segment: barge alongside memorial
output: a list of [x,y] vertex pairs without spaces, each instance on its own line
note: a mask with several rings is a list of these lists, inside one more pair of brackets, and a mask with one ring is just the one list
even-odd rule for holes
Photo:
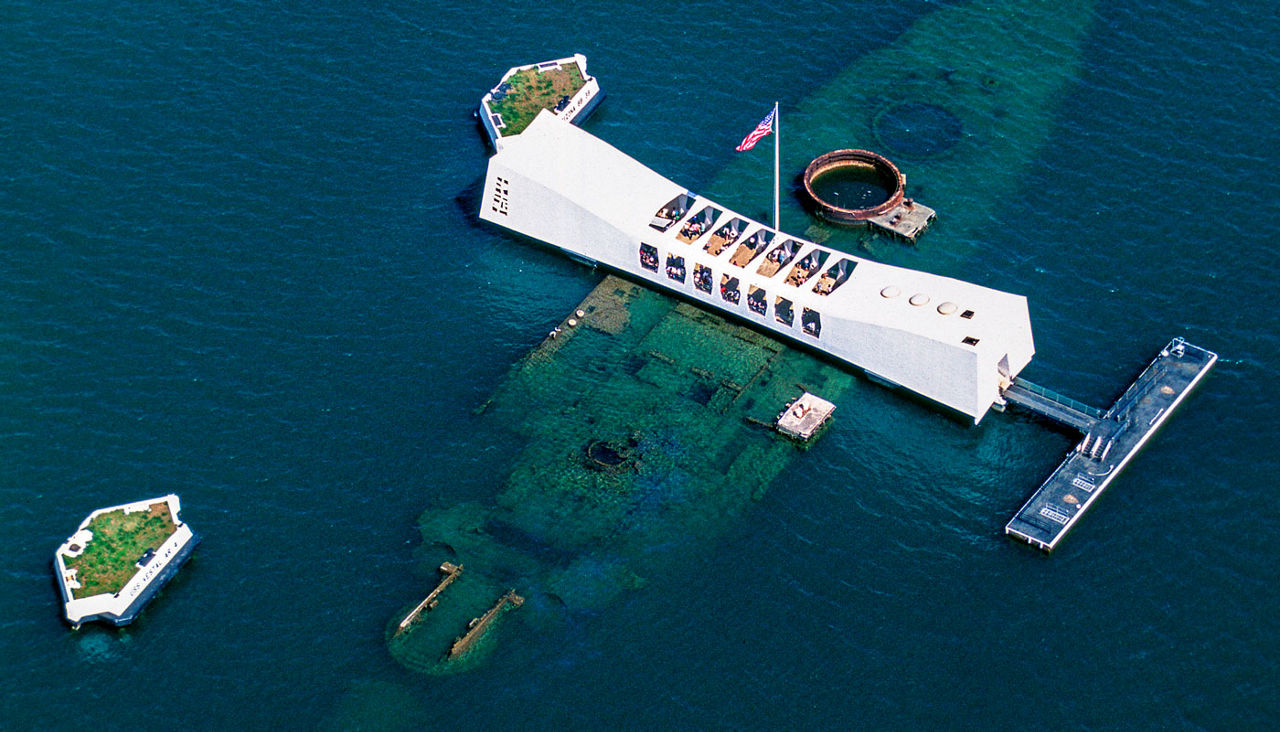
[[101,620],[120,627],[131,623],[188,559],[200,539],[181,518],[178,495],[170,494],[162,497],[94,510],[80,525],[76,532],[57,549],[54,556],[55,578],[63,600],[66,620],[76,629],[86,622]]

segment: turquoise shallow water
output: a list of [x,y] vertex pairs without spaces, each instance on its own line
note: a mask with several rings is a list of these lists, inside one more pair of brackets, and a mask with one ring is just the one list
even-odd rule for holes
[[[959,3],[749,4],[547,6],[314,3],[295,11],[244,3],[20,5],[7,10],[0,53],[0,233],[0,518],[0,630],[1,728],[342,727],[648,726],[736,727],[977,725],[1261,727],[1279,712],[1273,557],[1280,516],[1274,491],[1277,393],[1267,369],[1280,351],[1270,299],[1277,280],[1277,29],[1269,5],[1113,2],[1092,10],[1063,90],[1020,114],[1037,122],[1015,170],[991,169],[991,185],[954,192],[903,161],[909,183],[941,216],[916,249],[873,241],[867,254],[1029,295],[1039,354],[1025,375],[1089,402],[1105,404],[1173,334],[1221,352],[1220,366],[1050,559],[1000,537],[1001,526],[1071,445],[1071,437],[1011,412],[970,428],[889,391],[860,387],[825,437],[712,542],[691,540],[681,567],[597,611],[568,614],[552,631],[526,634],[472,674],[441,679],[412,675],[392,661],[382,641],[385,622],[429,581],[413,554],[416,518],[429,504],[491,499],[500,483],[489,467],[504,446],[470,417],[511,368],[600,278],[566,259],[475,225],[469,202],[486,154],[470,110],[507,65],[582,51],[609,95],[587,127],[665,175],[756,216],[768,210],[768,180],[722,175],[768,159],[735,160],[734,146],[778,98],[784,125],[834,79]],[[92,507],[173,491],[182,494],[185,516],[206,538],[191,564],[129,630],[64,628],[48,570],[52,550]],[[816,151],[786,137],[783,163],[797,173]],[[1009,20],[1062,53],[1031,11]],[[976,36],[959,49],[998,62],[999,44]],[[784,228],[808,226],[798,201],[787,198]]]

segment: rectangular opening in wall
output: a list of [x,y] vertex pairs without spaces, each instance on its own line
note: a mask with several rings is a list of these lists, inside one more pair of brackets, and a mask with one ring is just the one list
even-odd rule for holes
[[791,301],[779,296],[775,301],[775,317],[778,322],[788,326],[792,326],[794,321],[794,316],[793,305]]
[[724,300],[733,304],[739,304],[741,295],[740,290],[740,284],[738,279],[727,274],[723,274],[721,279],[720,290],[721,295]]
[[853,260],[845,258],[839,261],[826,270],[814,286],[813,291],[820,295],[828,295],[847,280],[858,263]]
[[491,203],[491,211],[504,215],[509,215],[509,200],[510,190],[509,181],[501,177],[496,177],[493,192],[493,199]]
[[659,264],[659,258],[657,248],[649,244],[641,243],[639,249],[640,264],[643,268],[657,272]]
[[709,267],[699,264],[695,264],[693,275],[695,287],[698,290],[708,294],[712,293],[712,273]]
[[767,298],[766,293],[763,289],[753,285],[749,287],[747,301],[750,310],[758,315],[765,316],[767,309]]
[[696,199],[692,193],[685,193],[677,196],[657,211],[651,221],[650,226],[656,230],[665,232],[670,226],[683,217]]
[[770,277],[775,275],[794,258],[801,246],[799,242],[790,239],[774,247],[767,255],[757,271],[761,276]]
[[821,328],[821,320],[820,313],[809,308],[805,307],[802,314],[802,329],[807,334],[816,337],[820,336]]
[[712,234],[704,248],[711,256],[717,256],[734,244],[747,225],[746,221],[740,218],[734,218]]
[[961,340],[963,344],[971,346],[976,346],[979,342],[978,338],[969,337],[965,337]]
[[744,268],[767,248],[774,238],[774,232],[764,229],[759,229],[750,237],[740,243],[729,261],[737,267]]
[[686,243],[692,243],[708,231],[722,212],[714,207],[706,206],[693,216],[688,219],[682,226],[676,236],[677,239]]
[[972,319],[976,313],[972,310],[965,310],[961,313],[960,317],[966,319]]
[[666,273],[669,278],[678,282],[684,283],[686,278],[686,270],[684,258],[683,256],[668,255],[666,263]]
[[830,253],[817,249],[813,249],[796,263],[785,280],[787,284],[799,287],[809,280],[820,268]]

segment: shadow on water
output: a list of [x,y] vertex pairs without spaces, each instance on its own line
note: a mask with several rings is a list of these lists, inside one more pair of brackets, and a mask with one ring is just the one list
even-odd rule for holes
[[476,215],[480,208],[480,203],[483,193],[484,179],[481,175],[454,196],[454,204],[467,222],[470,227],[478,229],[483,228],[482,223]]

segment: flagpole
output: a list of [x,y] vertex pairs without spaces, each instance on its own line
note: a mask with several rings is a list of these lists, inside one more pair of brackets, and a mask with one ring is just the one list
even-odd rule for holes
[[780,159],[780,117],[778,111],[778,102],[775,100],[774,117],[775,151],[774,203],[774,229],[780,232],[780,222],[779,173],[780,167],[779,163]]

